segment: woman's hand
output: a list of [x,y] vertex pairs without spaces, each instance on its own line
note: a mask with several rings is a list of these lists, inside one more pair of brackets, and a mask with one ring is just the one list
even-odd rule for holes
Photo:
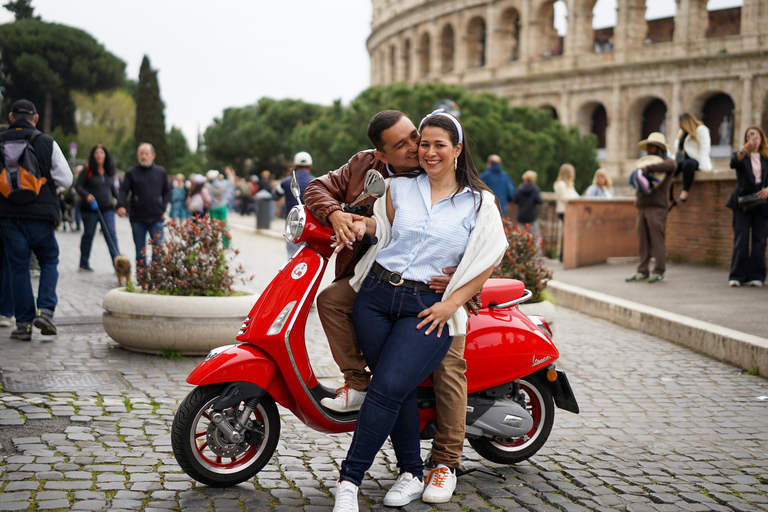
[[338,248],[337,252],[344,247],[351,247],[356,237],[354,232],[355,220],[361,217],[341,210],[336,210],[330,214],[328,218],[335,232],[337,242],[333,245]]
[[756,195],[760,198],[764,199],[768,199],[768,187],[766,187],[757,192]]
[[86,202],[89,203],[90,203],[96,198],[93,195],[89,194],[86,198]]
[[753,137],[743,146],[744,150],[748,153],[756,152],[758,150],[759,146],[759,142],[757,138],[758,137]]
[[437,336],[441,337],[443,329],[446,323],[459,308],[447,301],[436,302],[432,307],[425,309],[417,317],[425,319],[417,325],[417,329],[421,329],[425,326],[428,326],[425,331],[425,335],[429,335],[436,327],[438,329]]
[[337,233],[337,240],[331,245],[334,249],[334,253],[338,253],[345,247],[351,250],[355,241],[361,240],[366,233],[367,225],[366,218],[358,215],[346,214],[351,216],[352,218],[350,223],[346,224],[344,232],[345,232],[345,236],[343,240],[339,238]]

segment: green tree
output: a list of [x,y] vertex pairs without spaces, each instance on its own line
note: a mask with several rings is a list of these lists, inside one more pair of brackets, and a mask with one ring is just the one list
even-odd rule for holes
[[82,159],[86,159],[91,148],[97,144],[103,144],[111,153],[118,168],[124,169],[133,165],[134,158],[133,139],[136,105],[132,96],[124,90],[118,89],[110,92],[102,92],[92,95],[75,92],[73,96],[77,110],[76,114],[79,152],[78,157]]
[[167,156],[164,108],[164,104],[161,98],[157,77],[157,71],[152,69],[148,58],[145,54],[141,64],[136,95],[136,118],[134,136],[135,145],[146,142],[150,143],[154,146],[156,154],[156,163],[161,166],[165,166],[170,163]]
[[125,63],[110,53],[86,32],[62,25],[46,23],[36,19],[23,19],[0,26],[0,53],[2,60],[0,71],[3,77],[3,110],[6,115],[15,99],[26,98],[36,104],[41,117],[40,127],[48,134],[56,127],[60,127],[63,133],[76,133],[75,107],[71,91],[82,91],[90,94],[122,86],[125,79]]
[[[213,167],[232,165],[240,175],[244,176],[250,171],[268,170],[281,177],[290,163],[294,153],[306,148],[293,146],[292,135],[296,129],[319,118],[326,108],[296,100],[277,100],[262,98],[257,104],[239,108],[226,109],[221,119],[215,119],[205,132],[208,159]],[[249,161],[251,169],[247,168]]]
[[14,1],[10,0],[3,7],[14,14],[16,20],[31,19],[40,19],[39,17],[33,16],[34,9],[31,5],[31,0],[18,0]]

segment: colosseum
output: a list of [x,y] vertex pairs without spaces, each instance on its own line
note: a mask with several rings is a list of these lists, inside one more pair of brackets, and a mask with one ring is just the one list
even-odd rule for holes
[[[373,0],[372,32],[367,43],[371,61],[371,85],[436,81],[460,84],[472,91],[489,92],[508,98],[512,105],[530,105],[549,110],[561,122],[578,126],[583,133],[594,133],[598,141],[598,160],[617,177],[627,175],[639,153],[637,142],[653,131],[662,131],[670,141],[677,134],[679,114],[689,111],[704,121],[712,135],[712,155],[716,169],[726,169],[734,143],[738,147],[746,127],[755,123],[768,128],[768,0],[744,0],[740,7],[708,11],[706,0],[667,0],[677,4],[674,17],[646,21],[646,0],[615,0],[617,17],[615,27],[593,30],[593,12],[598,0]],[[555,7],[567,10],[567,29],[562,37],[555,27]]]

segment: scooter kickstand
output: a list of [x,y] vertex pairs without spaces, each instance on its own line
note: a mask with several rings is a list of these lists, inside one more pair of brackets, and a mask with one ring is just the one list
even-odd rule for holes
[[502,481],[506,481],[506,476],[494,470],[490,470],[482,468],[472,468],[465,470],[458,470],[456,474],[457,478],[473,472],[477,472],[482,473],[486,475],[500,479]]

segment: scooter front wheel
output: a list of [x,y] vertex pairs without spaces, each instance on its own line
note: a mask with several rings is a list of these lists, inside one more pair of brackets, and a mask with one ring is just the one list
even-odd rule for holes
[[526,408],[533,418],[533,425],[531,429],[526,435],[519,438],[504,439],[484,437],[469,439],[470,444],[476,451],[480,455],[488,460],[501,464],[515,464],[528,459],[541,449],[546,442],[553,426],[555,410],[553,397],[549,388],[542,379],[535,377],[530,377],[518,380],[521,390],[525,397]]
[[[239,443],[231,443],[211,419],[213,407],[227,384],[216,384],[196,387],[181,403],[174,418],[171,432],[172,446],[175,457],[181,468],[195,480],[213,487],[229,487],[250,479],[266,465],[275,451],[280,433],[280,421],[277,408],[272,398],[267,395],[262,398],[257,407],[248,418],[252,428],[244,431],[244,440]],[[244,406],[244,401],[222,412],[225,420],[233,426]]]

